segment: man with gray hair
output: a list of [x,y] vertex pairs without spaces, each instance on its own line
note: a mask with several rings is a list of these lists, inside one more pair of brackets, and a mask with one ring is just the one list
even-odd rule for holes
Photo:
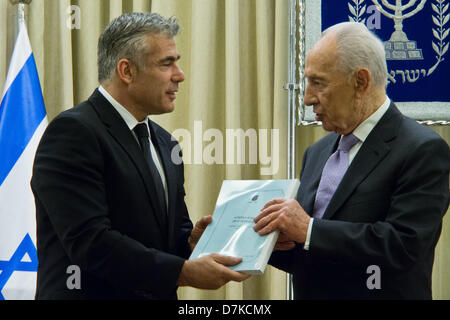
[[362,24],[346,22],[331,27],[323,32],[321,39],[313,46],[306,59],[305,76],[308,82],[304,98],[305,104],[312,106],[318,120],[326,131],[334,131],[308,148],[303,157],[300,186],[296,200],[275,199],[266,204],[256,219],[255,230],[262,235],[277,229],[281,233],[270,263],[293,275],[295,299],[432,299],[431,278],[435,247],[441,233],[442,219],[449,206],[450,149],[446,142],[430,129],[402,115],[393,102],[386,96],[387,71],[383,43]]
[[177,299],[177,286],[190,286],[206,289],[215,289],[232,280],[241,282],[249,276],[232,270],[226,266],[238,264],[241,259],[212,254],[195,260],[187,260],[204,229],[211,220],[211,216],[203,218],[193,227],[185,204],[184,175],[183,165],[171,162],[171,151],[179,146],[168,132],[151,120],[148,116],[172,112],[180,83],[184,80],[184,74],[178,64],[180,58],[173,39],[180,28],[175,18],[166,19],[155,13],[128,13],[116,18],[106,28],[98,41],[98,74],[100,85],[88,99],[72,109],[62,113],[50,123],[42,138],[36,154],[31,184],[36,203],[38,266],[36,299]]

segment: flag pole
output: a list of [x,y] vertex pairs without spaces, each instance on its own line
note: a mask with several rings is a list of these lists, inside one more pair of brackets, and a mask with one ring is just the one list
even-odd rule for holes
[[30,4],[33,1],[31,0],[9,0],[12,5],[17,5],[17,13],[16,30],[15,34],[16,38],[19,31],[19,27],[21,22],[25,22],[25,6]]
[[[289,109],[288,114],[288,145],[287,151],[288,155],[287,160],[287,171],[288,179],[295,179],[295,127],[296,99],[296,91],[299,88],[296,82],[296,71],[295,67],[296,51],[296,12],[297,0],[289,0],[288,17],[289,30],[288,39],[288,82],[284,87],[288,92]],[[293,296],[292,275],[288,273],[286,280],[286,300],[293,300]]]

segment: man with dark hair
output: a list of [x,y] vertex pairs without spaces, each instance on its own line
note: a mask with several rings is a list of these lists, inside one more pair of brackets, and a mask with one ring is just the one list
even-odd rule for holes
[[[98,73],[100,85],[88,100],[61,114],[50,123],[37,150],[31,184],[36,203],[37,227],[38,271],[36,299],[176,299],[177,286],[190,286],[207,289],[216,289],[231,280],[242,281],[249,276],[231,270],[225,266],[240,263],[240,258],[211,255],[193,260],[186,260],[212,217],[202,218],[193,229],[184,200],[184,165],[171,162],[171,151],[178,145],[168,132],[149,119],[149,115],[154,115],[172,112],[179,85],[184,79],[184,74],[178,65],[179,56],[173,39],[179,28],[176,18],[166,19],[155,13],[130,13],[118,17],[109,24],[100,37],[98,47]],[[79,286],[68,285],[69,271],[79,270]]]

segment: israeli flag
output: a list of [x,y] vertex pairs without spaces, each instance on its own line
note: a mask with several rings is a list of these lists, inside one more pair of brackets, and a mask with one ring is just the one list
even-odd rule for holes
[[48,123],[36,66],[24,20],[20,21],[18,34],[0,103],[0,300],[7,299],[34,299],[37,274],[36,226],[34,197],[31,190],[30,183],[34,158],[39,141]]

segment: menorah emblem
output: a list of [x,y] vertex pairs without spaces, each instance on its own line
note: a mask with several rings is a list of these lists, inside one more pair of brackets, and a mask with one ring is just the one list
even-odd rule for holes
[[[418,12],[423,9],[426,0],[420,0],[420,3],[413,10],[409,10],[416,4],[417,0],[410,0],[407,4],[403,5],[401,0],[395,0],[395,5],[390,3],[389,0],[381,0],[381,5],[378,0],[372,0],[372,1],[380,12],[387,17],[394,20],[394,28],[395,30],[392,34],[389,40],[385,42],[386,60],[423,60],[422,50],[417,48],[416,41],[409,40],[406,34],[403,30],[403,21],[408,18],[414,15]],[[392,10],[395,13],[390,13],[386,10]],[[382,5],[386,6],[385,10]]]

